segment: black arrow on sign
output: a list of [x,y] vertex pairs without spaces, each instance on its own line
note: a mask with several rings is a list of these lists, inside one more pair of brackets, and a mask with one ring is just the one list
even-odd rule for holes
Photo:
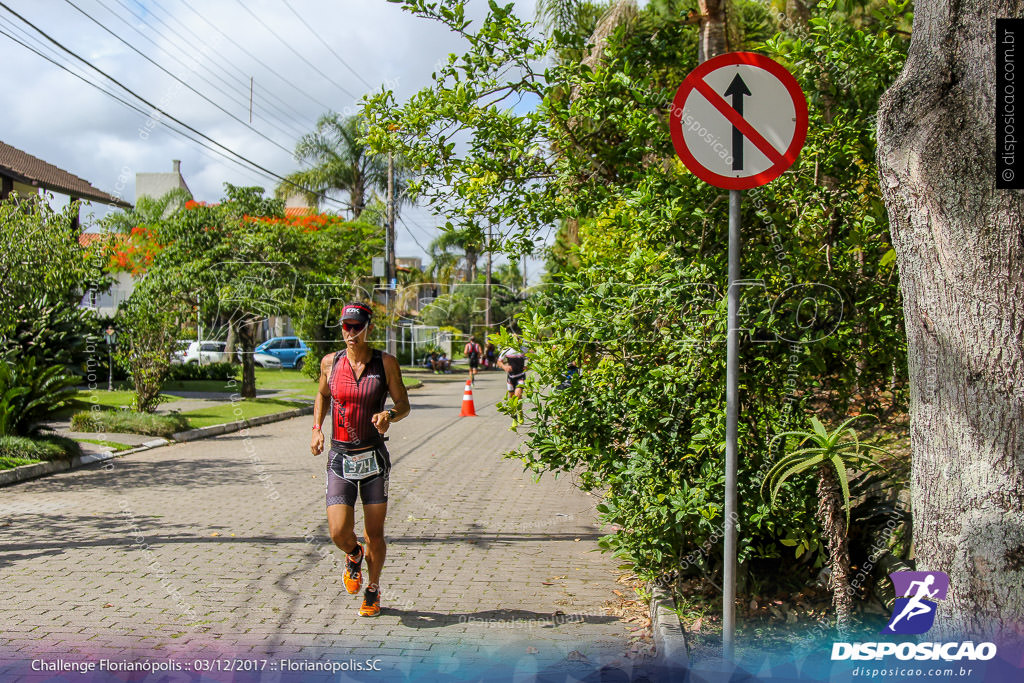
[[[743,114],[743,97],[752,95],[738,72],[725,92],[725,96],[732,96],[732,107],[741,117]],[[743,135],[734,125],[732,129],[733,159],[732,170],[743,170]]]

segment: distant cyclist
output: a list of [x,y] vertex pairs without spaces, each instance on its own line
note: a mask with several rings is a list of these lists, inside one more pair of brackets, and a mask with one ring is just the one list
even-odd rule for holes
[[474,336],[471,336],[468,343],[464,346],[464,356],[469,360],[470,376],[471,381],[475,382],[475,377],[478,371],[483,351],[482,347],[476,341]]
[[508,397],[516,396],[518,398],[522,398],[523,388],[523,384],[525,381],[527,360],[525,353],[521,350],[513,348],[509,348],[502,352],[497,361],[497,365],[507,373],[507,392]]
[[[361,566],[365,551],[354,533],[354,512],[357,497],[362,499],[369,580],[359,612],[363,616],[377,616],[380,612],[380,577],[386,555],[384,532],[391,461],[383,436],[390,426],[410,413],[410,405],[396,357],[369,347],[367,339],[373,327],[371,322],[372,310],[361,302],[345,305],[342,317],[342,332],[347,349],[323,356],[320,367],[320,382],[314,405],[314,419],[311,449],[314,456],[323,452],[324,438],[321,427],[329,403],[332,415],[331,447],[327,465],[326,502],[330,535],[335,544],[346,553],[346,565],[342,579],[349,594],[357,594],[363,583]],[[384,410],[385,400],[389,393],[395,408]]]

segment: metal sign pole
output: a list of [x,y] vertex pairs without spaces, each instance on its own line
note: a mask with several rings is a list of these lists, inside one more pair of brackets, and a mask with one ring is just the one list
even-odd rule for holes
[[727,363],[726,394],[726,444],[725,467],[723,616],[723,657],[727,663],[734,660],[737,538],[737,499],[736,484],[737,464],[738,386],[739,287],[737,283],[740,277],[740,214],[741,190],[730,190],[729,207]]

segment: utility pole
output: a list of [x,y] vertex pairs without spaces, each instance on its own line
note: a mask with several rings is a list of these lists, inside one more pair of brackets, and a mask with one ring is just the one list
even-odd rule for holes
[[397,351],[396,344],[395,331],[392,325],[392,298],[393,284],[396,280],[395,248],[394,250],[396,210],[395,203],[395,185],[393,153],[388,154],[388,184],[386,244],[385,288],[386,342],[386,352],[395,356]]
[[488,221],[487,230],[487,236],[485,244],[487,259],[485,286],[485,301],[486,305],[485,312],[485,326],[486,332],[489,336],[491,332],[491,288],[492,266],[491,235],[491,223]]

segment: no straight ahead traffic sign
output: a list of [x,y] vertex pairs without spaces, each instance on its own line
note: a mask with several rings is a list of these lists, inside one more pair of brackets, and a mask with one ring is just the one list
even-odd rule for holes
[[807,137],[807,105],[801,88],[791,74],[778,63],[762,55],[748,52],[735,52],[718,56],[703,63],[690,73],[677,91],[671,114],[671,136],[677,153],[685,165],[698,177],[714,186],[735,190],[750,189],[767,183],[781,175],[795,160]]

